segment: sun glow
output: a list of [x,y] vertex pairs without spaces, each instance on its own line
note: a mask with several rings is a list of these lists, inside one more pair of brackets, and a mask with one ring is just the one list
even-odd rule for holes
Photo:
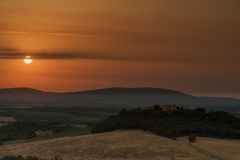
[[31,64],[32,63],[32,59],[31,56],[26,56],[24,59],[25,64]]

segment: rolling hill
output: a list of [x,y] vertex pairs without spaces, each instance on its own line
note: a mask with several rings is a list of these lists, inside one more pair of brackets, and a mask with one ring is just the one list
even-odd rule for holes
[[8,89],[0,89],[0,107],[39,107],[43,106],[54,107],[66,107],[79,106],[108,107],[125,108],[149,106],[156,104],[172,104],[188,106],[193,107],[205,107],[221,109],[223,108],[240,107],[240,100],[232,98],[203,97],[194,96],[181,92],[173,90],[154,88],[111,88],[94,90],[78,92],[62,93],[46,92],[29,88],[12,88]]
[[187,138],[180,138],[176,140],[173,140],[158,136],[151,133],[140,131],[117,131],[113,132],[73,137],[68,137],[56,139],[46,140],[4,145],[0,146],[0,156],[11,155],[21,155],[28,156],[33,155],[44,158],[50,158],[56,156],[62,157],[65,160],[131,160],[143,160],[147,159],[152,160],[174,160],[172,159],[181,160],[239,160],[240,156],[239,149],[240,151],[240,140],[223,140],[208,138],[198,138],[197,142],[193,144],[188,143]]

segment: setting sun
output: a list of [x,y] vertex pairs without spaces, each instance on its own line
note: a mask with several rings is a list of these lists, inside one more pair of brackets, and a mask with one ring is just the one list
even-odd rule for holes
[[32,62],[32,58],[30,56],[26,56],[24,59],[24,62],[27,64],[31,64]]

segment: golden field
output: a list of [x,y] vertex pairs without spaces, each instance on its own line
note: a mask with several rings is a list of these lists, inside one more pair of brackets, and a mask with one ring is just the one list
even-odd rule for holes
[[240,140],[222,140],[210,138],[198,138],[197,142],[191,145],[185,137],[176,139],[178,140],[173,140],[158,136],[148,132],[138,131],[116,131],[107,133],[86,135],[75,137],[69,137],[47,140],[4,145],[0,146],[0,156],[11,155],[22,155],[27,156],[32,155],[44,158],[50,158],[56,156],[62,157],[65,160],[240,160]]

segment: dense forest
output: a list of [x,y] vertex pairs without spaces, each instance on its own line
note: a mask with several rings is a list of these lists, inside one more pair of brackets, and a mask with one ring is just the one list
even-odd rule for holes
[[199,136],[208,137],[240,139],[240,119],[226,112],[222,111],[212,111],[208,112],[203,108],[199,108],[191,110],[189,109],[185,109],[182,107],[169,108],[169,110],[160,106],[156,105],[150,108],[145,108],[143,109],[139,108],[131,110],[122,109],[117,116],[111,116],[105,120],[99,123],[93,128],[93,132],[95,133],[111,131],[120,129],[121,130],[126,130],[137,129],[148,130],[160,135],[172,138],[182,136],[188,136],[192,134]]

